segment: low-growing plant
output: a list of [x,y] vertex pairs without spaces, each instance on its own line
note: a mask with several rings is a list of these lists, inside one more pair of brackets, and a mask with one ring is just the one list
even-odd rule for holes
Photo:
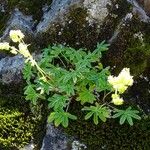
[[23,41],[24,35],[20,30],[11,30],[10,33],[10,37],[14,43],[18,43],[18,48],[9,45],[9,43],[0,43],[0,49],[10,50],[9,51],[14,54],[19,54],[23,55],[25,59],[25,63],[23,71],[23,76],[26,81],[27,85],[24,93],[26,96],[25,98],[35,104],[40,99],[44,99],[48,101],[51,112],[48,118],[48,122],[54,122],[55,126],[59,126],[61,123],[64,127],[68,126],[69,119],[76,120],[77,116],[69,113],[69,107],[73,102],[78,101],[83,105],[82,111],[86,111],[85,120],[92,118],[96,126],[100,121],[106,122],[107,118],[120,118],[120,124],[122,124],[126,121],[131,125],[133,125],[133,119],[141,119],[138,113],[140,112],[129,107],[125,110],[120,110],[117,106],[117,108],[113,105],[122,105],[124,101],[120,96],[126,91],[129,86],[132,86],[133,82],[133,76],[130,75],[130,71],[128,68],[124,68],[117,77],[111,75],[108,67],[104,68],[101,63],[102,53],[108,50],[108,46],[104,41],[99,44],[97,44],[97,48],[92,52],[85,49],[76,50],[73,48],[60,45],[49,46],[43,50],[42,56],[40,61],[36,61],[29,52],[28,47]]

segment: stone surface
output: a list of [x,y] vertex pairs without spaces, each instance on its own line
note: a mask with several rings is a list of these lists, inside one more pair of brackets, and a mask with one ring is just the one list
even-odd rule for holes
[[24,14],[17,9],[15,9],[12,13],[11,17],[10,18],[7,23],[5,31],[4,30],[2,37],[1,35],[0,41],[6,40],[10,39],[8,38],[9,34],[10,29],[11,30],[20,29],[26,36],[27,38],[27,36],[31,38],[29,39],[33,39],[31,37],[33,36],[33,32],[32,29],[34,25],[34,23],[32,17],[33,16],[29,16],[23,15]]
[[50,124],[47,124],[47,129],[46,134],[44,138],[41,150],[66,150],[68,149],[68,145],[69,139],[60,129],[56,128],[54,128],[54,126]]
[[6,57],[0,60],[0,82],[4,84],[12,84],[12,83],[16,84],[20,83],[21,79],[22,81],[22,76],[21,72],[24,64],[24,60],[22,56],[18,55],[17,56],[11,57]]
[[57,22],[63,24],[61,25],[65,25],[66,22],[69,21],[67,17],[68,12],[69,14],[69,8],[70,10],[73,6],[76,8],[80,7],[84,9],[87,9],[88,13],[87,19],[89,22],[98,21],[98,23],[102,23],[107,15],[108,15],[108,11],[106,6],[108,2],[111,2],[108,0],[84,0],[86,1],[80,0],[57,0],[53,1],[50,7],[44,15],[42,21],[37,25],[37,29],[36,31],[37,33],[46,32],[50,29],[53,24]]
[[102,24],[109,13],[108,8],[107,10],[107,5],[109,5],[110,4],[111,6],[111,1],[109,0],[95,0],[97,1],[93,0],[84,0],[83,4],[86,9],[87,9],[88,13],[88,15],[86,19],[87,19],[90,24],[92,24],[96,22],[100,25]]

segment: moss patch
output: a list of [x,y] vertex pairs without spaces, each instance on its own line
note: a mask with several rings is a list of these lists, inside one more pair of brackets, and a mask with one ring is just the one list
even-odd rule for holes
[[[94,24],[91,26],[89,26],[89,24],[87,20],[86,21],[87,14],[87,10],[81,7],[73,6],[72,6],[66,16],[65,15],[66,20],[64,21],[65,25],[63,26],[61,22],[61,24],[57,22],[52,25],[46,33],[42,33],[37,41],[37,43],[40,43],[41,47],[45,47],[49,44],[55,44],[60,43],[64,45],[65,44],[78,49],[82,47],[82,48],[93,49],[93,47],[97,44],[98,38],[98,32],[97,30],[98,28],[96,24]],[[39,40],[41,41],[38,41]]]
[[101,123],[97,126],[93,124],[92,120],[86,121],[84,119],[84,115],[82,112],[78,111],[81,107],[80,105],[76,106],[73,106],[71,109],[78,114],[79,118],[76,122],[70,122],[70,126],[66,129],[64,130],[69,134],[75,136],[82,142],[87,145],[87,149],[90,150],[96,149],[101,150],[99,149],[110,150],[138,150],[146,150],[150,149],[150,142],[149,144],[150,138],[150,118],[144,119],[140,121],[135,122],[134,126],[130,127],[129,125],[125,124],[121,126],[120,124],[119,126],[119,120],[107,119],[109,120],[105,123]]
[[32,139],[36,146],[36,149],[38,150],[41,145],[43,136],[44,136],[46,130],[45,126],[47,118],[47,112],[46,107],[47,109],[47,104],[40,102],[35,106],[29,105],[29,102],[26,101],[22,95],[23,95],[22,88],[18,87],[16,91],[15,85],[13,91],[12,89],[11,91],[12,87],[5,86],[1,86],[0,97],[1,97],[0,102],[0,149],[11,150],[17,150],[22,147],[29,143]]

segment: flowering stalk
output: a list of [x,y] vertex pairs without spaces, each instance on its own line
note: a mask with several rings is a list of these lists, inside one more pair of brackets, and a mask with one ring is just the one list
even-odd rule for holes
[[15,43],[18,43],[18,49],[13,46],[10,46],[9,43],[6,42],[0,43],[0,49],[3,50],[10,50],[11,53],[16,54],[20,53],[20,54],[24,56],[25,59],[26,57],[25,63],[30,62],[31,64],[31,66],[35,66],[39,72],[42,76],[41,80],[42,79],[46,82],[48,77],[48,79],[52,79],[51,78],[43,69],[41,69],[35,60],[35,58],[34,60],[28,49],[28,46],[30,45],[25,44],[24,40],[23,42],[24,34],[19,30],[11,30],[9,34],[10,39]]
[[108,81],[110,84],[111,86],[112,84],[113,90],[116,92],[111,96],[112,98],[112,103],[116,104],[114,105],[119,105],[123,104],[123,98],[120,97],[120,94],[123,94],[126,90],[128,87],[133,85],[133,76],[130,75],[130,71],[129,68],[124,68],[120,73],[118,76],[119,77],[115,77],[111,75],[108,77]]

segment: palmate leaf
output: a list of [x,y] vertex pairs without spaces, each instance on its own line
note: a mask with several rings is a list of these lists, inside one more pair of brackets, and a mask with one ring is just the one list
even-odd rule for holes
[[108,49],[109,44],[105,44],[105,41],[100,42],[102,43],[97,43],[97,49],[96,47],[95,51],[100,52],[107,51]]
[[78,118],[76,116],[71,114],[67,112],[61,111],[56,112],[58,111],[54,112],[52,112],[48,118],[48,122],[53,122],[53,120],[56,127],[60,125],[61,124],[65,127],[67,127],[69,122],[69,119],[75,120]]
[[41,97],[40,94],[38,94],[34,88],[34,85],[30,84],[25,87],[25,91],[24,94],[26,95],[25,99],[28,100],[32,101],[33,104],[36,104],[37,99]]
[[59,86],[59,90],[60,92],[64,92],[69,96],[76,94],[75,93],[74,89],[74,85],[71,83],[67,83],[69,84],[62,84]]
[[110,112],[108,108],[104,106],[97,104],[96,105],[96,106],[85,107],[81,110],[85,111],[89,111],[90,112],[86,114],[85,119],[86,120],[87,120],[93,116],[94,125],[95,123],[96,125],[99,123],[99,119],[103,121],[104,122],[106,122],[107,118],[111,117],[110,116]]
[[96,88],[97,91],[100,92],[106,90],[110,90],[111,88],[111,87],[108,83],[107,78],[110,73],[108,69],[110,68],[106,68],[104,69],[99,73],[97,75],[97,80],[95,80]]
[[92,104],[96,99],[94,94],[90,91],[86,89],[83,91],[79,91],[79,95],[77,99],[79,102],[80,100],[82,105],[86,103],[87,101],[87,103],[91,103]]
[[133,109],[130,107],[129,107],[125,110],[121,110],[115,109],[114,112],[115,110],[115,115],[114,113],[113,118],[117,118],[120,117],[120,122],[119,120],[120,125],[124,124],[126,120],[132,127],[133,123],[133,118],[139,120],[142,118],[138,115],[139,111],[135,110],[131,110]]
[[48,107],[49,105],[49,108],[54,108],[55,111],[60,110],[61,110],[65,107],[66,107],[69,100],[69,97],[63,95],[55,94],[53,96],[48,98],[49,103]]
[[25,63],[23,70],[23,78],[27,80],[28,82],[33,74],[32,71],[32,68],[31,63],[27,62],[28,63]]

